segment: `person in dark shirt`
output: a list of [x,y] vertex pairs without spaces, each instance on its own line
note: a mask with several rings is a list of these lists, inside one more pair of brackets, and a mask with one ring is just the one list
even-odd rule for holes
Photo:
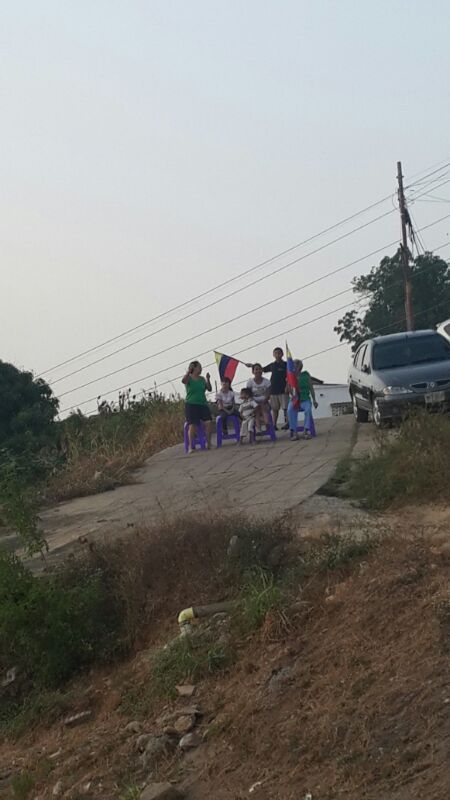
[[[277,429],[277,422],[280,410],[282,410],[284,415],[284,421],[283,430],[289,430],[289,425],[287,417],[287,412],[289,397],[286,393],[286,381],[287,367],[286,363],[283,359],[284,354],[282,349],[278,347],[273,350],[274,361],[263,368],[263,373],[271,373],[270,384],[271,382],[270,405],[275,429]],[[253,364],[245,364],[251,368]]]

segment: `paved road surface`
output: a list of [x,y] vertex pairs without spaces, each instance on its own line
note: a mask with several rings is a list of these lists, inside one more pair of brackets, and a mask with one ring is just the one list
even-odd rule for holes
[[332,473],[339,459],[347,453],[351,444],[354,422],[352,416],[322,419],[317,422],[318,438],[308,441],[290,442],[287,433],[280,433],[277,442],[261,440],[259,444],[239,446],[232,442],[225,442],[222,448],[186,456],[181,445],[170,448],[151,458],[144,467],[136,473],[136,483],[103,494],[72,500],[44,512],[41,517],[51,551],[55,554],[66,550],[82,536],[106,539],[117,533],[123,533],[128,525],[152,521],[165,515],[178,514],[186,510],[241,511],[257,516],[277,515],[295,506],[316,492]]

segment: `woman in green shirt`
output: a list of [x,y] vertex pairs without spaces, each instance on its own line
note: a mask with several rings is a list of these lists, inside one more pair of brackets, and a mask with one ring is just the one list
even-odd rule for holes
[[288,408],[288,415],[291,441],[298,439],[297,429],[298,417],[299,411],[303,411],[305,416],[304,423],[304,438],[311,439],[312,402],[315,408],[319,407],[315,396],[315,391],[310,374],[306,371],[303,371],[303,362],[295,358],[294,363],[296,369],[297,385],[297,389],[295,393],[291,398]]
[[205,426],[206,432],[207,449],[210,449],[211,443],[211,422],[212,418],[206,398],[206,391],[212,391],[209,372],[206,375],[206,379],[201,376],[202,367],[199,361],[194,361],[189,364],[188,370],[182,379],[182,382],[186,388],[185,412],[186,420],[189,425],[189,453],[194,452],[194,447],[195,429],[203,422]]

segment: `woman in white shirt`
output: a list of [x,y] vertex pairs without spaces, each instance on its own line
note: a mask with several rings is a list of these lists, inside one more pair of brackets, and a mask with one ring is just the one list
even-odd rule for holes
[[258,405],[255,415],[257,428],[260,428],[263,421],[267,427],[269,424],[269,416],[270,410],[269,405],[269,401],[271,390],[271,385],[269,380],[263,376],[262,364],[256,363],[252,365],[253,377],[248,380],[247,384],[247,388],[251,389],[254,399]]

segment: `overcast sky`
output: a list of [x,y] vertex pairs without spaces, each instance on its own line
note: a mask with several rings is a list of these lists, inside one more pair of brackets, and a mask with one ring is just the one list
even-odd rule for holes
[[[2,3],[0,84],[2,117],[0,132],[1,334],[0,357],[37,374],[232,277],[395,191],[396,160],[402,159],[407,184],[450,158],[448,1],[354,0],[239,0],[121,0],[12,0]],[[137,391],[157,381],[179,389],[183,363],[209,350],[202,363],[210,363],[214,347],[247,360],[269,361],[273,347],[287,340],[294,355],[306,357],[339,343],[332,329],[341,311],[299,328],[304,323],[352,301],[350,293],[305,311],[301,310],[349,287],[352,276],[368,270],[390,248],[279,302],[276,297],[399,239],[399,219],[391,198],[366,214],[237,281],[84,358],[48,374],[54,380],[170,323],[176,325],[53,386],[58,395],[238,316],[234,322],[61,398],[62,409],[127,384]],[[187,320],[185,316],[389,210],[392,214]],[[345,381],[349,354],[346,346],[306,360],[311,372],[327,381]],[[410,207],[419,228],[450,212],[449,205],[434,199],[450,197],[449,184]],[[422,233],[429,249],[449,241],[450,219]],[[81,406],[88,412],[96,403]]]

